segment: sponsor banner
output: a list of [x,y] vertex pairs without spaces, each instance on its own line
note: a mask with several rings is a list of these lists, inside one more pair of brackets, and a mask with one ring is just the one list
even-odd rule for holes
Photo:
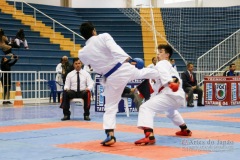
[[212,95],[213,90],[212,83],[206,83],[206,100],[207,100],[211,101],[212,99],[212,97],[213,93]]
[[[105,99],[104,92],[104,88],[100,83],[103,79],[102,77],[98,76],[96,76],[95,81],[95,111],[98,112],[104,112]],[[129,111],[132,112],[137,112],[137,108],[136,110],[135,105],[131,98],[128,98]],[[134,88],[140,84],[143,80],[135,80],[128,83],[127,86],[131,88]],[[122,99],[119,104],[119,112],[125,112],[124,107],[124,103]]]
[[204,99],[205,105],[221,105],[226,106],[235,105],[239,105],[240,101],[240,76],[231,76],[227,77],[219,76],[206,76],[204,79]]
[[236,83],[231,83],[231,99],[232,101],[236,101],[237,99],[237,94],[236,87],[237,89]]
[[226,93],[227,95],[226,90],[226,85],[228,84],[224,83],[215,83],[215,88],[216,94],[215,92],[216,99],[221,101],[225,99],[226,97]]

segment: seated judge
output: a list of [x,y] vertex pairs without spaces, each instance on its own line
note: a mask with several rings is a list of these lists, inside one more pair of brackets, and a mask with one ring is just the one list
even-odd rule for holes
[[233,63],[229,65],[229,70],[226,70],[223,74],[223,76],[239,76],[235,73],[236,67],[237,66]]
[[186,71],[182,73],[183,89],[188,96],[187,101],[187,107],[194,107],[193,100],[193,93],[199,94],[198,95],[197,107],[198,106],[204,106],[204,104],[202,104],[202,100],[203,92],[201,88],[197,85],[196,73],[193,72],[194,68],[194,67],[193,63],[188,63],[187,65],[187,69]]
[[90,114],[91,96],[90,92],[93,87],[94,83],[94,81],[92,79],[90,74],[86,71],[82,69],[82,62],[78,59],[80,58],[74,58],[73,60],[73,64],[74,70],[67,74],[67,75],[64,87],[63,100],[60,107],[61,109],[62,107],[64,116],[61,120],[63,121],[67,120],[71,120],[70,119],[71,112],[69,111],[70,105],[70,100],[74,98],[82,98],[84,101],[84,112],[83,117],[84,115],[84,120],[89,121],[91,120],[89,116]]

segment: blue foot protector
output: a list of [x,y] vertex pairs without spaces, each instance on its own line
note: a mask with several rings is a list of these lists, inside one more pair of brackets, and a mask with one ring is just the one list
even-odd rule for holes
[[104,146],[111,146],[112,145],[116,142],[116,138],[113,136],[107,135],[107,138],[103,141],[100,143]]

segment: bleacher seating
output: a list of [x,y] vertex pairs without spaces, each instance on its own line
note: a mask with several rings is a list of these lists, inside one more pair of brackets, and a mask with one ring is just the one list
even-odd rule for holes
[[233,33],[239,29],[240,25],[239,17],[240,15],[240,7],[239,7],[207,8],[161,8],[162,15],[165,27],[167,38],[171,44],[173,44],[186,60],[197,64],[197,58],[204,54]]
[[[54,19],[60,22],[67,27],[68,27],[79,34],[79,27],[82,22],[87,21],[91,21],[95,26],[97,30],[98,34],[106,32],[110,33],[116,41],[128,54],[134,58],[136,57],[143,58],[142,35],[141,30],[141,26],[137,24],[118,10],[119,9],[113,8],[69,8],[43,5],[39,4],[30,4]],[[72,38],[72,34],[56,24],[56,31],[61,32],[64,36],[68,38]],[[37,19],[43,21],[47,26],[52,26],[52,22],[42,15],[38,13],[36,14]],[[24,7],[24,13],[31,15],[33,14],[33,10],[25,5]],[[76,37],[76,43],[83,45],[85,44],[85,41],[78,37]],[[21,7],[21,2],[17,3],[17,8],[20,9]],[[10,0],[8,3],[13,4]]]
[[[239,21],[236,21],[236,17],[229,18],[229,15],[240,13],[240,7],[226,7],[224,8],[162,8],[161,11],[167,37],[168,41],[179,51],[186,60],[196,63],[197,58],[220,42],[239,28]],[[143,58],[143,48],[141,26],[137,24],[118,10],[115,8],[69,8],[36,4],[30,4],[38,9],[76,32],[79,33],[79,25],[85,21],[91,21],[96,27],[98,34],[106,32],[110,33],[119,45],[130,55],[134,58],[137,57]],[[59,45],[53,44],[50,43],[48,38],[41,38],[38,32],[31,31],[29,27],[21,25],[20,21],[11,19],[11,15],[0,13],[0,20],[4,21],[4,25],[11,25],[10,29],[5,29],[6,33],[9,37],[14,36],[18,28],[21,27],[25,29],[26,35],[29,40],[30,50],[18,49],[13,50],[15,53],[26,57],[21,59],[18,64],[23,66],[29,62],[37,64],[41,64],[43,60],[37,60],[31,61],[31,56],[34,55],[36,59],[40,58],[42,55],[47,54],[45,64],[49,64],[48,70],[55,70],[55,67],[62,55],[69,55],[68,51],[60,51]],[[185,65],[179,55],[174,54],[172,58],[174,58],[176,62],[179,71],[185,70]],[[35,17],[47,25],[52,27],[52,21],[48,19],[38,12]],[[56,24],[56,31],[61,33],[68,38],[72,38],[72,34],[65,29]],[[25,5],[24,5],[24,13],[26,14],[33,15],[33,10]],[[84,46],[85,41],[77,36],[76,39],[76,43]],[[17,8],[21,9],[21,2],[17,2]],[[7,3],[13,4],[12,0]],[[224,15],[217,13],[225,13]],[[42,70],[45,67],[41,66]],[[53,65],[52,69],[49,68]],[[179,27],[181,31],[179,33]]]
[[[24,47],[11,49],[13,53],[19,56],[19,60],[12,68],[12,70],[17,71],[54,71],[62,56],[67,55],[65,56],[70,56],[70,55],[69,51],[61,51],[59,45],[50,43],[49,39],[47,38],[40,37],[40,33],[38,32],[32,31],[29,26],[23,25],[19,20],[13,19],[13,17],[9,14],[7,14],[0,12],[0,20],[1,26],[0,26],[4,31],[8,38],[14,38],[17,32],[20,28],[23,28],[25,33],[26,38],[28,42],[30,49],[28,50],[24,49]],[[4,54],[1,50],[1,57],[5,55]]]

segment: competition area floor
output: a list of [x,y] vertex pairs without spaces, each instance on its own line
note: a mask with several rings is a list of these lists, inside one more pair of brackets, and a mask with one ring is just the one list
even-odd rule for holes
[[94,103],[91,107],[91,122],[83,121],[82,106],[75,107],[74,115],[72,115],[70,121],[61,121],[62,116],[62,111],[58,106],[60,104],[49,103],[51,104],[31,105],[26,105],[22,107],[14,107],[11,105],[0,105],[0,160],[99,160],[188,160],[211,160],[215,159],[222,160],[239,160],[240,146],[240,106],[212,106],[188,108],[180,108],[179,110],[189,127],[193,133],[192,137],[176,137],[174,133],[180,129],[173,125],[170,120],[166,118],[164,114],[157,114],[155,120],[155,136],[157,140],[156,145],[146,146],[135,146],[133,141],[143,138],[143,132],[136,128],[138,112],[130,113],[130,117],[126,117],[126,113],[117,113],[117,128],[114,133],[117,139],[117,143],[110,147],[101,146],[100,143],[105,138],[105,134],[102,128],[102,118],[103,112],[94,112]]

